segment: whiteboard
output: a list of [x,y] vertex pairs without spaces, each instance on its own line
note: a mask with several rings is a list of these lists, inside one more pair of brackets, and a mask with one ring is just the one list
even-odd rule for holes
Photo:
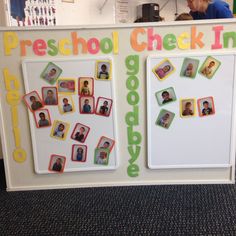
[[[116,169],[118,165],[116,150],[116,131],[114,89],[113,62],[112,57],[94,57],[92,58],[67,58],[65,59],[59,58],[51,60],[46,58],[44,59],[26,59],[22,62],[25,91],[26,94],[36,91],[42,99],[43,95],[42,88],[57,87],[58,93],[58,105],[46,105],[42,108],[36,111],[36,116],[28,109],[33,150],[35,172],[39,174],[52,173],[57,173],[50,168],[58,155],[63,161],[64,172],[83,171],[106,170]],[[88,80],[91,86],[89,99],[93,104],[91,114],[85,114],[81,111],[81,107],[86,97],[80,95],[79,90],[81,86],[80,81],[82,77],[81,81]],[[95,163],[95,156],[96,150],[100,141],[109,139],[113,145],[111,150],[107,152],[108,158],[107,163],[103,164],[99,163]],[[49,111],[52,125],[47,127],[38,128],[35,119],[40,111],[47,109]],[[97,65],[104,60],[104,63],[110,62],[110,78],[106,80],[101,80],[97,79]],[[56,80],[50,83],[41,78],[47,67],[51,70],[51,65],[56,66],[61,70]],[[86,130],[86,138],[83,142],[79,142],[72,138],[76,128],[76,124],[81,124]],[[63,139],[53,137],[53,130],[55,130],[56,125],[61,123],[66,124],[68,129]],[[59,87],[59,82],[75,80],[75,89],[67,94],[65,89]],[[105,99],[109,100],[109,114],[105,116],[99,114],[96,110],[96,106],[100,107]],[[73,108],[71,112],[63,113],[61,105],[64,97],[68,99]],[[85,156],[82,161],[75,161],[76,149],[82,146]]]
[[[147,101],[147,125],[148,147],[148,167],[152,169],[171,168],[180,168],[229,167],[233,162],[235,151],[235,144],[233,143],[234,131],[234,112],[233,101],[234,97],[235,61],[235,54],[225,53],[214,54],[211,52],[205,52],[201,54],[186,54],[158,56],[149,56],[147,59],[147,87],[146,91]],[[209,65],[209,56],[214,59],[217,65],[211,76],[207,77],[201,72],[205,64]],[[165,66],[167,59],[173,67],[170,74],[160,79],[156,73],[157,69]],[[183,72],[186,68],[186,60],[194,64],[195,70],[192,77],[183,76]],[[173,94],[173,89],[176,97],[173,101],[162,104],[162,93],[166,90]],[[209,115],[202,115],[203,101],[211,102],[211,98],[214,104],[210,104],[214,111]],[[190,101],[195,114],[185,116],[182,109],[185,109],[186,101]],[[166,118],[162,119],[164,115],[169,112],[172,122],[165,126],[163,122]]]

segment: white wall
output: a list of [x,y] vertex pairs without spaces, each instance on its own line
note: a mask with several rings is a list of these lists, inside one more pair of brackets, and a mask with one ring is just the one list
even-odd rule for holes
[[99,24],[114,24],[115,22],[115,1],[113,0],[108,0],[102,11],[99,10],[103,4],[105,0],[75,0],[75,2],[73,3],[64,3],[60,1],[55,1],[55,6],[57,10],[56,14],[57,20],[57,25],[78,25]]
[[[116,4],[116,0],[107,0],[105,5],[102,11],[99,10],[105,1],[106,0],[75,0],[74,3],[67,3],[57,0],[55,3],[57,11],[56,13],[57,21],[57,25],[73,25],[106,24],[111,24],[118,23],[115,16],[117,12],[115,8]],[[127,23],[132,23],[136,18],[136,9],[137,5],[144,3],[154,2],[159,4],[161,8],[168,0],[128,0],[129,10],[127,19]],[[160,17],[164,17],[165,21],[170,21],[175,19],[175,15],[176,11],[175,6],[175,0],[170,0],[160,13]],[[5,14],[4,7],[4,0],[0,0],[0,26],[6,25]],[[177,13],[188,12],[187,4],[186,0],[177,0],[178,9]],[[230,4],[231,10],[233,7],[233,0],[224,0]],[[10,0],[5,0],[6,1]]]
[[[60,1],[56,1],[58,25],[76,25],[99,24],[109,24],[120,23],[115,21],[116,9],[116,0],[108,0],[101,12],[99,10],[105,1],[106,0],[75,0],[75,3],[63,3]],[[129,10],[128,11],[127,23],[131,23],[135,21],[137,12],[136,9],[139,4],[154,2],[159,4],[160,8],[165,7],[160,11],[160,16],[164,18],[165,21],[171,21],[175,19],[176,8],[175,4],[175,0],[171,0],[164,6],[167,0],[128,0],[128,6]],[[187,6],[187,0],[177,0],[177,13],[189,12],[189,8]],[[233,0],[225,0],[230,4],[231,10],[233,7]]]

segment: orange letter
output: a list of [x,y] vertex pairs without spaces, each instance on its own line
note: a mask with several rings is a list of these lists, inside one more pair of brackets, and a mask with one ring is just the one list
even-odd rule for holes
[[32,41],[28,40],[24,40],[20,41],[21,55],[22,56],[26,56],[26,46],[31,46],[32,45]]
[[79,43],[82,44],[82,53],[85,53],[83,54],[87,53],[88,49],[87,51],[87,45],[86,40],[82,38],[78,38],[77,35],[77,33],[76,32],[72,32],[71,34],[72,38],[73,49],[73,53],[74,55],[78,55],[78,45]]
[[131,39],[131,45],[134,50],[137,51],[141,52],[141,51],[145,50],[145,49],[147,45],[148,44],[143,42],[140,44],[138,44],[137,39],[137,37],[139,33],[144,34],[146,33],[144,28],[138,28],[134,29],[131,35],[130,41]]
[[191,49],[196,49],[196,45],[197,43],[200,48],[204,47],[204,44],[201,40],[204,34],[202,32],[198,33],[197,37],[196,34],[196,28],[194,25],[191,29],[191,40],[192,38],[191,43]]

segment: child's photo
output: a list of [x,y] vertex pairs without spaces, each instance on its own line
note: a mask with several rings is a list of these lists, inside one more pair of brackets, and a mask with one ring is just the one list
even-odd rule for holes
[[62,78],[58,79],[57,84],[58,82],[58,92],[61,93],[65,93],[69,94],[67,93],[71,94],[75,93],[75,80],[73,79],[60,79]]
[[62,114],[67,114],[75,111],[73,100],[71,96],[60,96],[59,99],[59,105],[58,103],[59,112]]
[[99,97],[97,101],[96,108],[96,114],[98,115],[105,116],[109,116],[111,111],[112,105],[112,100],[108,98],[100,97]]
[[157,66],[153,68],[153,72],[159,80],[163,80],[165,79],[176,70],[175,69],[174,67],[168,59],[166,59],[160,62]]
[[54,120],[53,125],[50,136],[57,139],[65,140],[68,132],[69,130],[70,124],[62,121],[56,120]]
[[62,69],[58,66],[55,64],[51,62],[49,62],[46,67],[41,74],[40,77],[46,81],[51,84],[54,84],[59,77],[62,72]]
[[66,157],[58,155],[51,155],[50,161],[49,164],[49,171],[53,171],[55,172],[62,173],[64,170],[65,165],[66,161]]
[[50,115],[48,109],[41,109],[34,112],[34,117],[36,125],[37,128],[41,128],[51,126],[51,122]]
[[85,145],[80,145],[74,144],[72,147],[72,158],[71,156],[72,161],[83,162],[85,162],[87,157],[87,146]]
[[111,80],[111,72],[112,68],[111,63],[110,61],[97,61],[96,64],[96,78],[99,80]]
[[208,57],[207,57],[200,69],[199,72],[202,75],[209,79],[211,79],[213,77],[217,70],[220,66],[221,62],[214,58],[210,56]]
[[72,139],[82,143],[84,143],[87,137],[90,130],[90,128],[88,126],[78,123],[75,126],[75,127],[71,135],[71,137]]
[[78,81],[78,89],[79,95],[84,96],[93,96],[94,92],[94,79],[91,77],[80,77]]
[[43,107],[43,102],[40,97],[37,91],[33,91],[29,93],[24,95],[23,98],[24,101],[26,105],[32,112],[37,110]]
[[196,111],[195,110],[195,99],[181,99],[180,102],[180,116],[183,117],[190,117],[195,116]]
[[80,113],[83,114],[93,114],[94,112],[94,97],[86,97],[82,96],[84,97],[79,97],[79,103]]
[[156,121],[156,125],[158,125],[164,128],[168,129],[170,126],[173,120],[175,115],[174,113],[164,109],[163,108],[160,112]]
[[95,150],[94,159],[94,164],[107,165],[108,165],[109,157],[109,149],[100,148],[96,148]]
[[199,116],[201,116],[201,117],[215,114],[215,109],[214,104],[213,97],[204,97],[206,98],[201,98],[197,100],[198,106]]
[[198,68],[199,62],[199,60],[191,58],[185,58],[183,62],[181,70],[180,75],[181,76],[189,78],[195,78]]
[[44,104],[45,105],[57,105],[58,103],[58,97],[57,88],[55,87],[43,87],[42,90],[42,96]]
[[159,91],[155,93],[157,101],[160,106],[167,104],[171,102],[176,101],[176,97],[175,92],[173,87],[168,87],[170,88],[167,88],[163,90]]
[[111,152],[113,147],[115,143],[115,141],[107,137],[103,136],[102,136],[99,141],[97,147],[97,148],[102,149],[109,149],[109,152]]

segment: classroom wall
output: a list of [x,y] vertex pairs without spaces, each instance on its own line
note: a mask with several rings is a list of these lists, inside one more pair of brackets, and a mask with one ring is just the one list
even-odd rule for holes
[[7,25],[6,21],[5,12],[4,0],[0,0],[0,26],[6,26]]
[[55,4],[57,10],[56,15],[58,25],[77,25],[100,24],[114,24],[115,22],[115,1],[113,0],[108,0],[102,11],[99,10],[103,4],[104,1],[98,0],[90,0],[84,1],[74,0],[76,1],[72,4],[73,3],[67,3],[59,1],[56,1]]
[[[120,23],[115,20],[117,12],[115,8],[117,0],[108,0],[104,7],[102,11],[99,11],[105,0],[91,0],[83,1],[75,0],[75,4],[68,3],[64,3],[60,1],[56,2],[57,11],[58,25],[73,25],[96,24],[109,24]],[[189,9],[185,0],[177,1],[177,12],[176,10],[175,1],[171,0],[164,6],[164,4],[168,1],[164,0],[159,0],[155,1],[149,0],[128,0],[128,14],[127,23],[131,23],[135,21],[137,12],[137,6],[141,4],[146,3],[155,2],[159,4],[160,8],[164,8],[160,12],[160,16],[164,18],[165,21],[171,21],[175,19],[175,13],[179,14],[185,12],[189,12]],[[232,10],[233,6],[233,0],[226,0],[229,4]]]
[[[91,0],[83,1],[75,0],[75,3],[67,3],[60,1],[55,1],[57,12],[56,11],[57,23],[59,25],[75,25],[106,24],[110,24],[121,23],[118,21],[116,21],[116,16],[117,12],[115,8],[116,8],[116,0],[108,0],[101,12],[100,9],[105,1],[97,0]],[[151,1],[153,0],[138,0],[140,1],[133,0],[129,0],[128,3],[128,12],[127,23],[132,23],[136,18],[136,9],[137,5],[144,3],[153,2],[157,2],[160,6],[161,9],[167,1],[165,0]],[[175,19],[176,8],[175,5],[175,1],[169,1],[161,11],[160,13],[161,17],[163,17],[165,21],[171,21]],[[9,23],[6,22],[4,2],[8,0],[0,0],[0,26],[5,26]],[[181,1],[177,1],[177,13],[188,12],[187,4],[185,0]],[[231,9],[233,9],[233,0],[226,0],[230,5]]]

